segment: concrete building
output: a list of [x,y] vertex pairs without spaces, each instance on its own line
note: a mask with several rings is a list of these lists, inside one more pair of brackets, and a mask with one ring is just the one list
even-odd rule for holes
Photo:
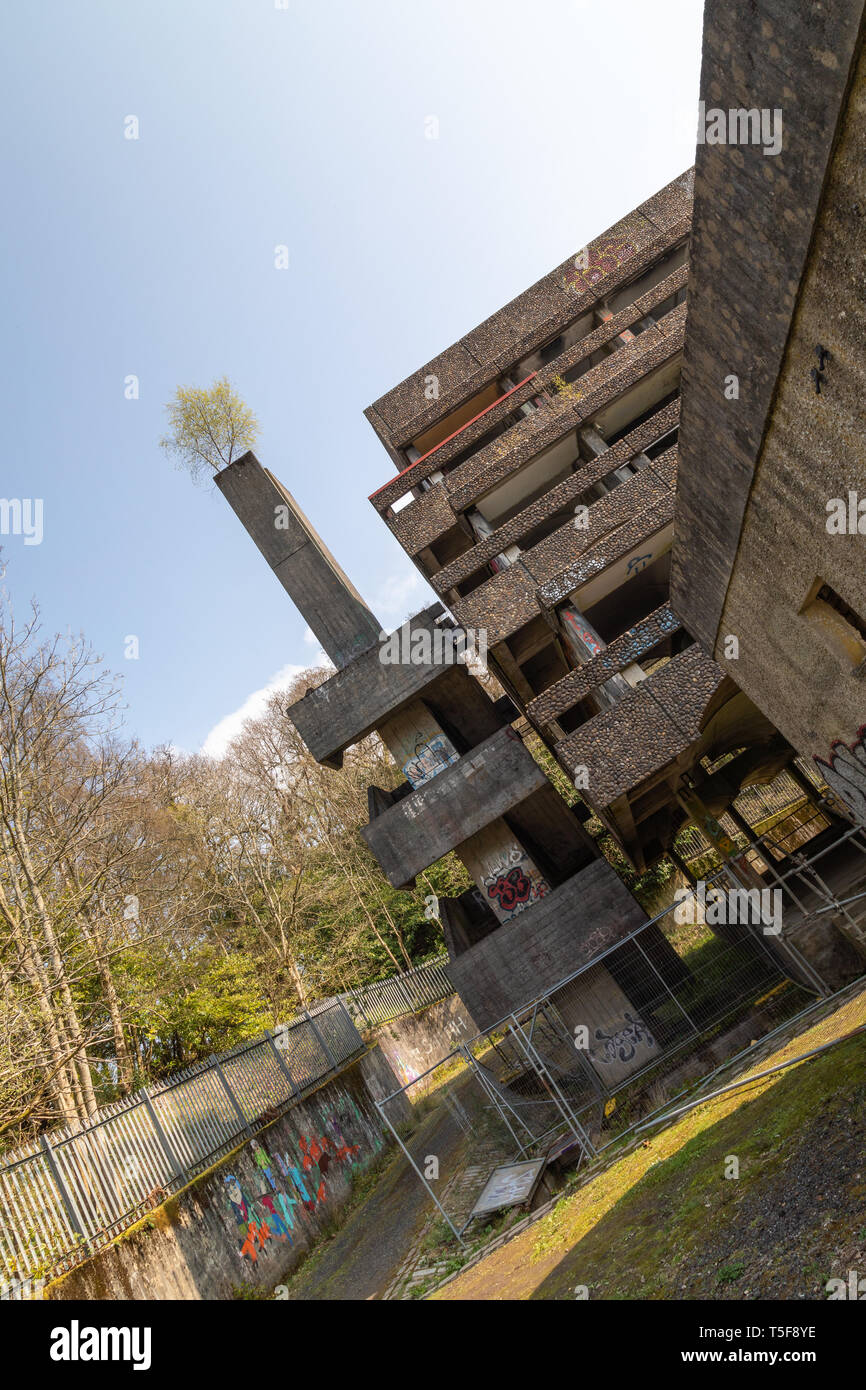
[[[700,203],[699,263],[689,268],[693,173],[683,175],[392,390],[366,411],[397,472],[372,495],[373,505],[442,600],[387,635],[278,480],[249,453],[217,475],[218,485],[331,658],[337,672],[288,711],[314,757],[338,767],[346,748],[376,730],[404,776],[396,790],[371,787],[366,841],[392,886],[409,887],[421,871],[453,850],[476,886],[440,907],[452,981],[478,1024],[486,1028],[634,932],[647,918],[584,826],[593,812],[639,870],[675,854],[674,839],[689,822],[700,829],[735,886],[765,886],[759,871],[731,836],[753,834],[741,801],[745,789],[788,775],[815,811],[794,843],[836,835],[849,824],[794,760],[804,749],[799,726],[767,693],[755,651],[733,663],[722,650],[724,588],[735,569],[739,531],[706,520],[720,505],[719,481],[736,483],[747,516],[742,458],[724,450],[721,407],[711,400],[714,331],[733,354],[741,321],[758,333],[760,313],[748,280],[713,279],[734,260],[715,254],[711,178]],[[602,1035],[615,1035],[655,994],[682,979],[683,961],[656,926],[643,933],[641,960],[622,952],[593,966],[580,1016]],[[785,973],[814,988],[814,966],[845,979],[862,969],[863,931],[826,910],[803,903],[797,941],[770,938],[759,946]],[[822,555],[803,602],[817,607],[815,640],[861,649],[839,621],[855,627],[860,590],[834,587],[837,572]],[[688,488],[679,496],[680,391],[686,333],[685,288],[699,286],[699,313],[686,415],[692,429]],[[532,724],[581,794],[579,814],[561,797],[518,733],[521,715]],[[758,374],[764,416],[750,398],[741,423],[727,420],[737,446],[760,441],[775,381],[763,356]],[[748,596],[771,530],[764,507],[756,509],[751,561],[744,568],[738,624],[748,636]],[[465,644],[483,646],[506,695],[493,700],[463,660]],[[784,347],[784,322],[769,312],[769,287],[764,342]],[[851,68],[856,34],[843,26],[831,36]],[[711,5],[721,55],[731,51],[722,8]],[[796,158],[783,206],[793,210],[801,170]],[[791,235],[805,258],[808,236],[792,212]],[[831,359],[851,349],[844,327],[832,340]],[[844,408],[854,412],[856,372],[844,384]],[[810,378],[817,389],[828,379],[826,354]],[[729,170],[729,206],[738,210],[739,181]],[[850,147],[839,178],[851,177],[857,142]],[[842,102],[846,77],[829,82]],[[832,940],[834,919],[850,940]],[[768,242],[771,204],[764,199]]]
[[[675,612],[790,744],[815,766],[857,819],[866,823],[866,433],[864,359],[866,340],[866,68],[863,0],[821,6],[759,1],[746,9],[710,0],[706,3],[701,95],[705,108],[757,118],[768,111],[781,126],[781,148],[769,155],[760,140],[733,138],[698,144],[672,588]],[[741,61],[740,54],[764,54],[759,66]]]
[[[494,702],[466,666],[451,623],[438,603],[417,615],[393,639],[380,625],[282,485],[249,453],[217,474],[217,484],[338,669],[287,711],[314,757],[326,766],[339,767],[345,749],[376,730],[406,779],[394,791],[370,787],[370,823],[363,832],[383,872],[395,887],[410,887],[416,875],[452,850],[459,856],[477,887],[440,906],[454,984],[479,1026],[488,1026],[640,926],[647,917],[512,727],[518,713],[508,697]],[[625,956],[615,974],[601,965],[593,971],[592,1018],[599,1028],[615,1032],[642,1003],[639,974]],[[679,979],[683,964],[655,927],[644,932],[643,950],[661,981]]]
[[748,783],[770,781],[793,760],[796,751],[688,629],[669,603],[692,188],[689,171],[375,403],[366,413],[399,472],[370,498],[390,529],[462,626],[486,633],[491,669],[537,729],[592,809],[640,870],[657,862],[689,819],[716,836],[715,822]]

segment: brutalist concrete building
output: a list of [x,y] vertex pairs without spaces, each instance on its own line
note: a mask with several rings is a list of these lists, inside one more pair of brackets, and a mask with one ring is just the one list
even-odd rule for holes
[[[366,841],[391,884],[403,888],[449,851],[460,857],[475,887],[440,906],[452,981],[480,1027],[488,1027],[634,932],[647,917],[584,826],[593,811],[639,870],[669,854],[682,824],[692,821],[719,847],[732,879],[753,887],[755,874],[717,824],[747,784],[770,781],[788,766],[812,797],[816,788],[792,765],[797,749],[720,664],[670,599],[693,177],[689,171],[369,407],[367,414],[396,470],[370,500],[442,600],[387,635],[281,484],[250,453],[217,475],[221,489],[338,669],[288,711],[311,752],[323,765],[338,766],[346,748],[376,730],[404,776],[396,790],[371,787]],[[654,926],[641,934],[641,961],[629,962],[630,945],[593,967],[578,1022],[612,1034],[643,1008],[649,969],[653,990],[678,982],[684,963]],[[521,716],[531,723],[581,793],[580,815],[567,804],[518,734]],[[445,638],[479,638],[506,695],[494,700]]]
[[[509,697],[494,701],[460,659],[460,649],[441,640],[455,630],[438,603],[413,618],[399,633],[397,659],[390,659],[387,635],[282,485],[249,453],[216,476],[218,485],[338,670],[287,711],[313,754],[325,766],[339,766],[345,749],[376,730],[406,778],[395,790],[370,788],[370,824],[363,832],[384,873],[395,887],[410,886],[417,874],[452,850],[460,857],[477,886],[454,901],[440,901],[455,986],[480,1026],[490,1025],[639,927],[647,917],[516,733],[517,711]],[[605,1029],[641,1006],[640,987],[626,957],[614,973],[601,966],[594,970],[591,1021]],[[642,935],[643,950],[662,979],[678,980],[683,965],[662,934],[652,927]]]
[[[716,660],[831,786],[860,821],[866,823],[866,425],[864,367],[866,336],[866,68],[863,0],[842,0],[832,5],[782,5],[765,0],[746,9],[708,0],[705,11],[701,96],[706,106],[725,114],[770,112],[782,127],[779,152],[767,155],[760,140],[715,140],[698,144],[672,595],[675,609]],[[757,66],[739,61],[741,52],[765,52],[768,61]]]
[[[711,823],[749,782],[768,781],[793,760],[795,751],[682,622],[669,600],[677,472],[680,395],[693,180],[688,172],[370,407],[368,416],[399,472],[372,495],[371,502],[462,626],[486,632],[491,667],[514,702],[542,735],[583,796],[639,869],[659,861],[686,820]],[[706,770],[736,750],[721,776]]]

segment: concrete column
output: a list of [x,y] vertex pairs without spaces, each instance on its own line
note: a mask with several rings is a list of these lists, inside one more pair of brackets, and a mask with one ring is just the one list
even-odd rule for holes
[[216,483],[336,667],[341,670],[356,655],[378,642],[381,626],[288,492],[250,451],[217,474]]

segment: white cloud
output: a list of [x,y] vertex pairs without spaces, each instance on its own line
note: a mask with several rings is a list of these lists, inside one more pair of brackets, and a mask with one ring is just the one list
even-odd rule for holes
[[387,577],[383,582],[375,599],[371,606],[374,612],[378,614],[386,625],[402,622],[408,613],[417,611],[435,601],[437,596],[432,592],[420,573],[416,569],[412,568]]
[[[232,739],[239,734],[246,720],[257,718],[263,714],[270,696],[274,691],[288,687],[298,674],[310,666],[331,665],[315,635],[308,626],[303,635],[303,642],[310,650],[309,659],[304,666],[288,664],[278,670],[263,687],[252,692],[237,709],[220,719],[208,733],[202,745],[201,753],[216,758],[222,757]],[[374,612],[378,613],[386,627],[399,625],[408,613],[417,611],[435,601],[436,597],[417,570],[409,568],[385,579],[372,606]]]
[[329,664],[324,652],[319,648],[306,666],[288,664],[279,669],[263,687],[252,692],[236,710],[223,717],[209,732],[202,745],[201,752],[210,757],[219,758],[223,756],[230,742],[240,733],[245,721],[259,717],[264,713],[270,695],[274,692],[288,687],[299,673],[309,666]]

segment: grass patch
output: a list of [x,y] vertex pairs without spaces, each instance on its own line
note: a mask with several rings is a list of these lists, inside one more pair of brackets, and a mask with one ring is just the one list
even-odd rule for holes
[[[823,1297],[824,1273],[842,1260],[856,1260],[866,1201],[863,1152],[866,1129],[866,1037],[849,1039],[822,1056],[702,1105],[589,1179],[542,1220],[448,1286],[437,1298],[573,1298],[575,1286],[587,1285],[591,1298]],[[861,993],[754,1067],[757,1071],[846,1033],[866,1020],[866,994]],[[730,1156],[738,1158],[739,1178],[726,1178]]]

